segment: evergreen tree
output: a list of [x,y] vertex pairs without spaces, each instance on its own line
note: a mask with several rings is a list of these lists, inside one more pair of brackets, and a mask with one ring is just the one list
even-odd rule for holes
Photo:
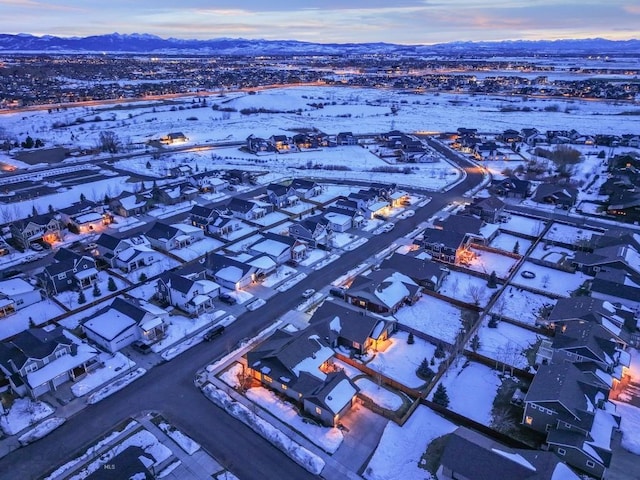
[[480,346],[480,340],[478,335],[477,334],[472,337],[470,346],[473,351],[473,352],[477,352],[479,350]]
[[434,354],[435,358],[444,358],[446,355],[446,351],[445,353],[444,347],[442,343],[439,343]]
[[488,288],[497,288],[497,276],[495,271],[492,271],[488,280],[487,285]]
[[410,332],[408,336],[407,343],[408,344],[413,344],[415,343],[414,336],[412,332]]
[[425,358],[424,358],[417,370],[417,375],[421,378],[426,380],[429,381],[435,374],[429,365],[429,361]]
[[82,304],[86,303],[86,298],[83,290],[82,289],[79,293],[78,298],[78,304]]
[[450,402],[446,389],[446,388],[443,384],[439,384],[433,396],[433,402],[443,407],[447,408]]
[[32,216],[34,217],[38,215],[38,212],[35,205],[33,205],[32,208]]
[[83,202],[86,200],[86,197],[83,192],[82,194],[81,192],[80,197],[80,201]]
[[32,137],[28,136],[27,136],[24,142],[22,142],[22,147],[28,149],[33,148],[34,146],[34,141]]
[[109,277],[108,282],[108,290],[111,292],[113,292],[117,290],[117,287],[113,277]]
[[53,214],[55,211],[52,205],[50,203],[48,207],[48,212],[51,214]]
[[139,277],[139,280],[141,283],[146,281],[148,278],[146,274],[145,273],[141,273]]
[[520,248],[520,246],[519,241],[516,241],[516,242],[513,249],[513,253],[515,254],[519,254]]
[[111,199],[110,198],[108,194],[105,194],[104,199],[104,203],[107,204],[109,203]]
[[97,282],[95,282],[93,288],[93,292],[92,292],[94,297],[98,297],[101,295],[101,291],[100,290]]
[[33,317],[29,317],[29,328],[36,328],[36,325],[33,319],[31,318]]
[[432,357],[430,363],[430,365],[434,366],[435,364],[435,357]]
[[146,168],[150,170],[151,169],[151,165],[150,161],[147,161],[146,164]]

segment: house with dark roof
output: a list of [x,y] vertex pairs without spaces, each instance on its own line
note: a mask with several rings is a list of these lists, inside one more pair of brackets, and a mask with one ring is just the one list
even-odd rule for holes
[[556,183],[543,183],[538,186],[532,200],[538,203],[552,204],[567,209],[575,205],[578,192],[576,188],[568,185],[560,185]]
[[177,143],[184,143],[189,140],[183,132],[170,132],[166,136],[162,137],[160,141],[164,144],[169,145]]
[[302,220],[290,224],[288,228],[289,236],[295,238],[308,244],[310,248],[314,248],[320,244],[326,245],[331,232],[329,228],[329,221],[321,215],[313,217],[308,217]]
[[323,190],[322,186],[314,181],[305,179],[296,178],[292,180],[289,186],[295,191],[295,193],[299,198],[308,199],[315,197],[321,194]]
[[440,230],[465,234],[465,243],[485,243],[492,238],[486,238],[483,232],[484,220],[468,215],[464,215],[454,214],[442,219],[436,219],[434,222],[434,228]]
[[200,228],[208,234],[222,236],[226,235],[233,230],[232,229],[231,217],[223,215],[217,208],[198,205],[194,205],[191,210],[189,218],[191,225]]
[[197,196],[200,190],[187,182],[181,182],[183,183],[161,186],[157,186],[151,190],[153,199],[156,203],[167,205],[173,205],[194,200]]
[[167,326],[168,318],[167,312],[149,303],[133,299],[128,299],[116,297],[110,305],[103,308],[81,321],[82,328],[88,339],[92,341],[109,352],[114,353],[136,341],[140,341],[146,344],[150,345],[159,340],[163,337]]
[[375,315],[353,307],[347,303],[327,300],[314,312],[309,322],[322,338],[330,344],[332,348],[345,347],[359,354],[364,354],[370,349],[375,350],[392,335],[396,327],[395,320]]
[[339,145],[356,145],[357,143],[357,139],[353,134],[352,132],[341,132],[337,134],[336,139],[336,144]]
[[226,206],[231,213],[233,217],[249,221],[261,218],[271,212],[265,205],[259,204],[253,201],[243,199],[236,197],[229,200]]
[[154,203],[151,195],[145,194],[136,194],[125,191],[119,196],[110,200],[109,205],[110,210],[116,214],[123,217],[129,217],[139,215],[145,213],[153,207]]
[[[633,310],[640,311],[640,276],[631,274],[624,270],[615,268],[605,267],[596,272],[595,278],[589,282],[589,289],[591,297],[610,302],[611,303],[619,303]],[[637,327],[637,325],[631,326],[630,324],[629,328]]]
[[50,244],[63,239],[63,226],[56,216],[52,214],[30,216],[29,218],[12,222],[9,226],[12,238],[19,247],[23,249],[28,249],[31,243],[38,242],[44,242]]
[[449,263],[456,264],[462,261],[468,248],[467,234],[461,233],[455,231],[427,228],[423,233],[423,238],[419,243],[432,258]]
[[194,279],[171,272],[169,272],[157,279],[156,288],[156,296],[161,302],[178,308],[190,315],[196,316],[214,309],[214,299],[220,294],[220,286],[216,283],[207,279]]
[[485,222],[492,223],[498,223],[500,219],[503,215],[505,204],[502,200],[494,196],[490,196],[485,198],[474,198],[472,202],[468,207],[470,213],[479,217]]
[[217,172],[210,171],[206,171],[204,172],[196,173],[189,176],[187,182],[192,186],[198,189],[202,193],[219,193],[224,191],[229,186],[229,182],[219,177]]
[[29,395],[33,398],[37,398],[46,393],[55,390],[64,383],[80,379],[89,371],[99,366],[99,351],[85,343],[61,327],[51,325],[43,328],[31,328],[15,335],[12,340],[0,343],[0,370],[8,378],[11,389],[18,395]]
[[58,250],[53,258],[53,262],[46,266],[42,272],[38,276],[41,284],[46,291],[56,295],[62,292],[76,289],[83,290],[93,286],[98,277],[98,272],[95,261],[92,257],[79,254],[73,251],[63,247]]
[[186,164],[180,164],[173,166],[169,167],[168,172],[170,176],[175,178],[184,177],[188,177],[192,175],[193,171],[190,165]]
[[634,191],[622,191],[611,194],[608,203],[606,210],[607,214],[613,215],[626,222],[632,223],[640,220],[640,191]]
[[300,200],[295,190],[291,186],[279,184],[271,183],[266,188],[267,197],[270,203],[274,205],[277,208],[282,208],[296,205]]
[[269,140],[263,138],[257,137],[252,134],[246,138],[246,148],[252,153],[259,155],[263,155],[267,154],[278,153],[278,151],[273,143]]
[[273,335],[246,354],[248,373],[267,387],[287,397],[301,407],[303,411],[328,426],[337,427],[341,417],[351,409],[359,389],[344,372],[333,366],[334,352],[312,327],[295,333],[278,330]]
[[386,258],[380,265],[380,269],[387,269],[394,270],[405,275],[422,287],[429,290],[437,292],[445,278],[449,274],[450,270],[440,263],[407,255],[394,254],[390,258]]
[[510,198],[525,198],[529,195],[531,182],[525,180],[521,180],[516,177],[510,177],[497,181],[493,181],[489,190],[494,194],[498,196]]
[[570,260],[572,266],[588,275],[594,275],[603,268],[612,268],[625,271],[631,275],[640,276],[640,253],[631,245],[612,245],[607,247],[597,248],[592,252],[584,251],[577,251]]
[[387,268],[370,272],[367,276],[358,274],[345,292],[345,300],[350,303],[366,310],[382,314],[393,314],[404,304],[414,304],[420,297],[422,292],[418,284],[407,276]]
[[608,400],[609,389],[592,374],[580,368],[579,364],[568,362],[540,365],[524,399],[523,425],[546,435],[546,443],[551,451],[555,452],[566,463],[597,478],[603,478],[612,456],[611,447],[611,439],[614,432],[619,428],[620,420],[615,404]]
[[497,442],[491,438],[464,427],[459,427],[449,435],[440,459],[440,465],[436,473],[436,480],[453,480],[457,479],[474,480],[494,480],[498,479],[529,480],[581,480],[578,476],[562,462],[556,454],[539,450],[512,448]]
[[285,135],[272,135],[268,139],[275,148],[278,153],[287,153],[291,148],[291,142],[290,138]]
[[120,239],[108,234],[101,234],[96,241],[98,254],[98,257],[104,260],[113,268],[118,268],[126,272],[130,272],[137,269],[150,265],[165,258],[162,254],[152,249],[149,240],[143,235],[138,235],[123,239]]
[[74,229],[80,233],[88,233],[92,231],[97,230],[109,220],[103,215],[104,207],[94,202],[87,200],[83,200],[66,208],[60,209],[57,211],[60,216],[60,222],[66,226]]
[[152,247],[168,252],[172,250],[186,247],[204,238],[204,233],[200,228],[185,224],[174,224],[170,225],[160,222],[155,222],[151,228],[144,234],[149,241]]
[[215,253],[209,253],[206,258],[206,265],[208,276],[221,286],[231,290],[240,290],[252,284],[256,279],[257,267],[250,265],[227,256]]
[[259,240],[248,246],[248,253],[252,255],[268,255],[278,266],[288,262],[298,263],[306,258],[308,254],[308,247],[306,243],[297,239],[292,237],[265,232]]

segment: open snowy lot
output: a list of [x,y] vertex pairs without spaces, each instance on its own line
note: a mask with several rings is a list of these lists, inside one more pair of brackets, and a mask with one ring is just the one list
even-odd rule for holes
[[[568,297],[586,281],[593,278],[581,272],[570,273],[538,265],[528,262],[524,262],[512,280],[513,284],[549,292],[564,297]],[[535,278],[524,278],[521,273],[526,271],[535,274]]]
[[[533,242],[530,240],[507,233],[500,233],[491,241],[490,246],[494,248],[503,250],[508,252],[517,253],[522,255],[529,249]],[[517,243],[518,245],[518,252],[514,252]]]
[[364,472],[364,477],[369,480],[390,480],[431,479],[430,473],[419,467],[419,463],[429,444],[436,438],[454,431],[457,426],[437,414],[425,406],[419,406],[414,412],[406,423],[401,427],[389,420],[378,445]]
[[457,335],[462,327],[461,317],[462,311],[446,301],[423,295],[421,299],[412,306],[404,305],[394,316],[400,323],[408,326],[449,343],[454,343]]
[[509,214],[507,221],[501,224],[501,230],[513,232],[531,236],[539,236],[542,232],[546,223],[540,219],[539,219],[513,214]]
[[0,340],[11,337],[29,328],[30,320],[36,325],[40,325],[51,319],[63,314],[64,310],[56,303],[50,299],[46,299],[16,311],[15,313],[2,318],[0,322]]
[[438,293],[470,304],[476,304],[482,307],[486,306],[495,290],[487,287],[487,280],[462,272],[451,270],[449,274],[446,276]]
[[601,232],[565,224],[554,222],[543,237],[544,240],[548,242],[560,242],[565,244],[574,245],[587,242],[595,235],[600,235]]
[[559,246],[547,244],[543,241],[538,243],[528,257],[554,262],[557,262],[567,257],[571,257],[576,253],[572,250]]
[[531,292],[515,286],[508,286],[497,300],[491,310],[491,313],[498,315],[507,317],[533,326],[541,309],[546,306],[553,306],[557,301],[556,299]]
[[478,332],[480,342],[480,346],[477,353],[509,365],[522,369],[528,369],[528,360],[522,353],[538,340],[539,336],[535,333],[506,322],[499,322],[497,328],[488,328],[488,321],[484,321]]
[[[450,402],[448,408],[458,413],[485,425],[490,425],[492,419],[491,412],[493,405],[493,401],[502,382],[498,376],[497,371],[479,363],[465,361],[465,357],[456,359],[438,383],[443,384],[446,389]],[[435,387],[430,395],[430,400],[434,397]],[[473,395],[468,394],[473,391]]]
[[494,271],[499,278],[506,278],[513,267],[514,267],[518,260],[507,256],[484,250],[476,249],[471,246],[471,251],[476,255],[470,263],[467,268],[481,273],[490,274]]
[[370,368],[377,371],[390,378],[397,381],[410,388],[418,388],[427,383],[416,375],[416,371],[424,359],[431,360],[437,347],[417,337],[414,338],[415,344],[407,344],[408,335],[407,332],[400,331],[395,333],[389,340],[390,344],[384,351],[378,351],[375,355],[373,359],[366,364]]
[[383,386],[377,384],[368,378],[358,378],[355,382],[360,389],[360,393],[373,401],[374,403],[383,408],[394,411],[399,409],[403,404],[402,398],[397,394],[389,390]]

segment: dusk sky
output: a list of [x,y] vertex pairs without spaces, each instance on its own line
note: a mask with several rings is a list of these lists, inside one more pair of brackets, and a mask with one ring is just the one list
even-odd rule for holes
[[323,43],[382,42],[409,44],[429,44],[442,42],[523,39],[552,39],[602,37],[615,40],[640,37],[640,4],[635,0],[390,0],[265,0],[245,1],[223,0],[110,0],[103,2],[80,0],[0,0],[0,33],[28,33],[36,35],[81,36],[112,33],[147,33],[165,37],[204,39],[224,37],[258,39],[290,39]]

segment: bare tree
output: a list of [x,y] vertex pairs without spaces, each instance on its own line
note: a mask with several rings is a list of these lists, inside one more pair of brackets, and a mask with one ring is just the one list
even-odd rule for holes
[[550,280],[550,276],[549,274],[545,274],[541,279],[542,283],[542,287],[545,289],[549,287],[548,286]]
[[483,297],[483,292],[481,287],[477,285],[469,285],[466,292],[467,297],[471,298],[475,305],[479,305]]
[[98,146],[102,151],[114,154],[118,152],[121,148],[121,142],[119,138],[115,132],[111,131],[102,131],[99,136]]

